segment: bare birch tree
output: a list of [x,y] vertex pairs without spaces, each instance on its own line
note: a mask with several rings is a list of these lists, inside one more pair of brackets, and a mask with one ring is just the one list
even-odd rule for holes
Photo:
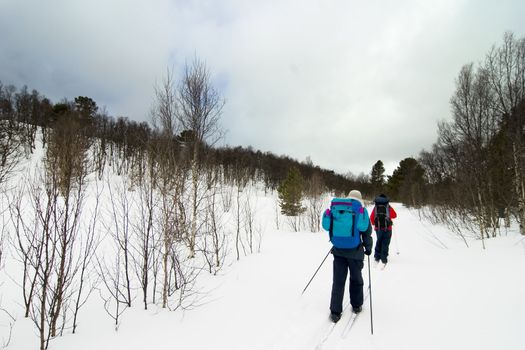
[[525,149],[524,143],[523,118],[518,117],[519,112],[518,107],[525,99],[525,38],[516,39],[513,33],[509,32],[504,34],[502,46],[494,46],[487,56],[484,69],[487,71],[490,83],[496,97],[494,105],[495,113],[505,119],[510,119],[511,130],[507,135],[511,141],[510,147],[511,159],[508,165],[514,169],[513,175],[513,179],[517,208],[516,212],[521,234],[525,235],[525,170],[523,156]]
[[77,244],[81,229],[81,218],[84,206],[85,188],[85,179],[87,172],[86,155],[87,141],[75,122],[73,115],[70,119],[64,119],[55,127],[50,135],[44,163],[45,169],[42,174],[36,172],[32,179],[28,180],[27,194],[30,206],[22,206],[23,193],[14,198],[11,211],[17,239],[18,249],[24,269],[22,285],[26,315],[31,317],[39,333],[41,350],[48,347],[50,339],[62,333],[67,326],[68,314],[77,283],[79,267],[78,260],[80,255]]
[[[213,175],[213,170],[208,168],[206,177],[209,196],[206,202],[205,210],[204,227],[205,225],[202,252],[208,266],[209,272],[215,274],[221,269],[227,254],[227,238],[224,232],[224,218],[225,214],[224,205],[224,200],[227,199],[228,194],[223,195],[224,188],[220,184],[217,176]],[[219,195],[223,201],[218,201]],[[223,204],[222,208],[220,203]],[[231,192],[229,194],[231,197]]]
[[3,86],[0,81],[0,184],[4,183],[9,178],[18,162],[23,155],[22,148],[23,143],[22,128],[16,120],[15,117],[15,90],[14,86]]
[[235,239],[236,259],[240,261],[240,249],[242,248],[246,256],[246,252],[242,238],[241,232],[244,226],[244,219],[242,210],[242,206],[243,202],[242,197],[243,190],[245,189],[246,183],[243,179],[237,185],[236,195],[235,200],[235,210],[234,214],[235,226]]
[[320,232],[320,222],[321,212],[323,208],[323,199],[322,195],[327,191],[322,181],[322,178],[315,172],[306,182],[305,191],[307,205],[306,206],[306,215],[309,229],[313,232]]
[[190,144],[192,148],[191,166],[192,186],[192,220],[189,241],[190,257],[194,257],[197,232],[199,205],[199,156],[205,144],[210,145],[215,144],[222,135],[222,133],[219,123],[224,101],[220,96],[219,92],[212,86],[210,73],[203,61],[195,58],[190,65],[186,65],[183,77],[177,92],[177,118],[182,129],[191,132],[191,137]]
[[243,209],[244,221],[244,228],[247,245],[249,250],[250,254],[253,254],[256,243],[256,223],[255,219],[256,209],[256,203],[253,203],[253,201],[250,190],[248,190],[243,194],[245,195]]
[[175,124],[179,121],[176,112],[179,108],[177,95],[179,91],[175,90],[172,74],[168,72],[160,87],[156,88],[156,101],[152,115],[158,135],[153,153],[156,170],[156,188],[158,195],[158,209],[157,222],[160,232],[161,247],[162,285],[162,308],[169,308],[169,299],[176,291],[180,292],[179,299],[184,298],[183,294],[188,290],[186,280],[191,279],[187,277],[193,273],[182,268],[180,255],[182,250],[179,246],[189,230],[187,228],[187,217],[185,201],[186,194],[187,170],[184,148],[180,146],[180,140],[174,134],[179,127]]
[[491,193],[487,190],[491,179],[487,174],[488,145],[491,139],[496,135],[498,118],[492,113],[493,95],[488,82],[488,76],[485,70],[479,70],[475,73],[472,64],[463,67],[456,83],[456,91],[451,100],[452,109],[454,120],[450,133],[455,133],[454,138],[461,141],[462,145],[460,154],[462,165],[458,170],[463,172],[466,168],[470,174],[461,177],[471,199],[472,207],[476,210],[474,214],[480,230],[482,240],[489,237],[487,225],[492,211],[487,211],[488,205],[491,201]]
[[45,181],[38,173],[27,181],[27,193],[30,205],[22,205],[24,194],[22,189],[11,202],[11,215],[16,235],[17,245],[17,253],[23,266],[23,274],[21,283],[25,310],[25,317],[30,317],[38,331],[41,350],[46,349],[51,338],[51,326],[53,318],[53,310],[56,310],[56,302],[53,282],[58,275],[58,263],[59,239],[58,235],[59,231],[56,226],[57,208],[59,200],[59,194],[58,187],[48,186],[42,186],[42,183],[52,183],[52,181]]
[[[159,231],[154,229],[155,213],[157,209],[156,200],[156,194],[155,190],[156,186],[155,166],[153,158],[149,156],[143,159],[145,172],[138,187],[138,200],[137,204],[138,220],[133,225],[133,229],[135,240],[133,259],[134,260],[135,272],[139,281],[142,290],[144,309],[148,309],[148,291],[152,274],[153,284],[152,297],[154,298],[155,294],[156,281],[155,266],[157,259],[155,259],[155,251],[159,249],[156,245],[157,240],[155,235]],[[156,301],[153,298],[152,303]]]
[[121,255],[117,261],[123,265],[114,270],[121,272],[123,276],[115,276],[114,279],[119,279],[122,286],[121,290],[126,296],[121,299],[126,301],[128,307],[131,307],[132,299],[131,291],[132,287],[131,275],[132,261],[131,253],[132,247],[131,238],[131,226],[130,209],[131,205],[127,188],[129,183],[126,177],[121,177],[122,181],[115,189],[109,180],[108,185],[110,200],[109,214],[112,224],[107,226],[106,230],[113,239],[117,247],[116,251]]
[[80,310],[85,304],[90,296],[98,285],[98,279],[93,280],[93,276],[97,276],[94,261],[96,258],[96,252],[101,240],[98,230],[98,225],[100,198],[102,189],[97,187],[96,190],[95,205],[90,215],[90,220],[85,230],[85,234],[81,236],[78,254],[78,278],[74,286],[73,290],[76,295],[73,311],[72,332],[74,334],[78,326],[78,319]]
[[45,161],[48,178],[47,186],[51,186],[53,192],[55,187],[60,194],[60,202],[52,209],[54,226],[57,231],[57,248],[58,270],[54,287],[50,311],[50,334],[52,338],[57,335],[58,324],[66,300],[69,296],[68,290],[71,285],[75,272],[73,263],[74,259],[74,248],[79,235],[80,225],[84,203],[86,178],[88,170],[87,151],[89,147],[89,141],[84,131],[84,127],[77,119],[75,114],[62,116],[54,127],[49,140]]
[[98,270],[100,279],[105,288],[99,289],[100,296],[104,303],[104,308],[107,314],[111,317],[114,322],[115,331],[117,331],[121,317],[131,303],[122,282],[123,277],[120,246],[116,244],[114,254],[111,254],[112,258],[110,259],[103,257],[97,259]]

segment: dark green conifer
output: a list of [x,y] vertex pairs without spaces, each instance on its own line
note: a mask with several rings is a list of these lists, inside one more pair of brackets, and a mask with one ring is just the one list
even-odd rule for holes
[[279,202],[281,209],[281,213],[287,216],[296,216],[306,211],[301,202],[303,197],[304,187],[304,180],[299,171],[295,168],[291,168],[286,179],[282,182],[278,188]]

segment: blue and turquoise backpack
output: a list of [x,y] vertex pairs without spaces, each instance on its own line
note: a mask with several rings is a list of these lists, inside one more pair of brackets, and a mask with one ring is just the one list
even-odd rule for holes
[[359,201],[347,198],[335,198],[331,201],[330,210],[324,212],[322,220],[322,225],[325,230],[329,231],[330,236],[330,240],[335,247],[348,249],[355,248],[361,244],[360,232],[367,231],[369,224],[369,218],[366,210]]

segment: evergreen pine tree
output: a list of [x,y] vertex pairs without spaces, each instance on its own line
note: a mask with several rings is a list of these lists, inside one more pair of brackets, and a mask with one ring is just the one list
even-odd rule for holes
[[278,188],[279,203],[281,208],[281,214],[288,216],[297,216],[306,210],[301,204],[304,190],[304,180],[299,171],[295,168],[291,168],[286,179],[282,182]]
[[422,190],[425,183],[424,170],[416,159],[409,157],[402,160],[389,178],[387,185],[391,198],[402,202],[408,205],[417,205],[421,200]]
[[383,192],[383,188],[385,184],[385,169],[382,161],[378,160],[373,166],[371,172],[371,176],[370,181],[372,186],[372,190],[376,193]]

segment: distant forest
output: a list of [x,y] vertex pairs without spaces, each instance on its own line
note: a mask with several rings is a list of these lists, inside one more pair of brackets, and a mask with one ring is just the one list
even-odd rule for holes
[[[26,86],[19,88],[12,85],[3,85],[0,80],[0,118],[3,122],[0,131],[2,138],[1,152],[2,167],[6,166],[11,153],[19,146],[32,153],[36,144],[35,139],[38,126],[42,131],[42,146],[46,148],[50,131],[67,120],[74,120],[82,126],[82,133],[97,145],[93,150],[96,156],[95,171],[101,172],[105,164],[110,164],[120,173],[130,171],[140,158],[145,156],[149,145],[158,140],[162,131],[146,122],[137,122],[124,117],[113,117],[101,112],[96,102],[91,97],[79,96],[72,101],[66,100],[54,103],[36,90],[29,90]],[[359,179],[335,173],[334,171],[320,168],[307,161],[301,162],[286,156],[255,150],[251,147],[216,147],[205,145],[200,160],[213,167],[220,166],[224,172],[224,181],[235,183],[249,179],[263,182],[268,189],[273,190],[284,180],[291,168],[298,168],[305,179],[310,179],[314,173],[320,176],[329,191],[340,194],[346,193],[350,188],[362,186],[367,180],[366,176]],[[180,155],[182,160],[183,151],[192,138],[192,130],[184,130],[177,135],[173,135],[172,150],[173,154]],[[6,168],[1,174],[7,174]]]

